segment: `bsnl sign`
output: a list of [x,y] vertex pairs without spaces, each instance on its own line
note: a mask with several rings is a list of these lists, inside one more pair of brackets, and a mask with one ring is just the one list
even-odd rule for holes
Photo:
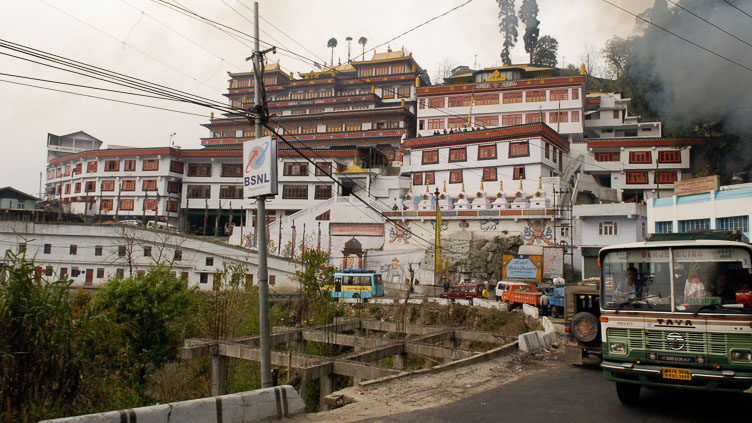
[[244,198],[252,198],[264,195],[277,195],[277,162],[276,158],[277,154],[276,141],[270,136],[266,137],[250,140],[243,143],[243,159],[244,172],[243,176],[244,194]]

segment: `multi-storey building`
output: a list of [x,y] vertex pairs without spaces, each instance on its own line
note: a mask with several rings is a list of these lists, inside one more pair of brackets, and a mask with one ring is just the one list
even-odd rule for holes
[[459,73],[445,79],[445,85],[418,88],[418,133],[422,136],[473,127],[488,128],[512,126],[531,123],[544,122],[571,141],[581,139],[583,131],[584,91],[584,76],[557,76],[556,68],[524,65],[508,66]]
[[630,115],[628,106],[631,99],[622,97],[622,93],[587,92],[586,97],[584,124],[584,138],[630,138],[639,137],[658,138],[662,136],[662,127],[661,122],[639,122],[639,116]]
[[103,145],[101,141],[82,131],[60,136],[48,133],[47,140],[47,160],[49,161],[75,153],[91,150],[99,149]]

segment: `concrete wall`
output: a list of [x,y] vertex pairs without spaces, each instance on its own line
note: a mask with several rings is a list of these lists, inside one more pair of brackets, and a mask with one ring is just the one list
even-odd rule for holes
[[142,423],[246,423],[273,420],[277,420],[304,412],[304,402],[292,386],[286,385],[277,387],[222,396],[204,398],[132,409],[49,420],[45,420],[39,423]]

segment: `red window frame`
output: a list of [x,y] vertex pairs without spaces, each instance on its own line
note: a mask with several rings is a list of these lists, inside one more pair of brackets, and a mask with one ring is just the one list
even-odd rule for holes
[[308,199],[308,185],[283,185],[283,192],[282,199]]
[[105,163],[105,169],[103,169],[107,172],[112,171],[119,171],[119,167],[120,161],[118,160],[106,160]]
[[133,210],[134,208],[134,200],[132,199],[121,199],[120,202],[119,209],[122,210]]
[[478,147],[478,160],[489,160],[497,158],[497,147],[496,143],[491,145],[482,145]]
[[144,191],[156,191],[157,189],[157,181],[155,180],[143,180],[142,189]]
[[523,142],[509,142],[509,148],[508,157],[512,158],[519,157],[526,157],[530,155],[529,150],[529,144],[528,140]]
[[153,198],[148,198],[143,200],[142,206],[143,206],[142,210],[149,210],[154,211],[152,210],[157,210],[157,200]]
[[432,164],[437,164],[439,163],[439,159],[438,150],[430,150],[426,151],[422,151],[422,163],[423,165]]
[[551,101],[564,101],[568,100],[569,89],[551,89],[549,95],[550,102]]
[[449,158],[448,162],[452,163],[453,162],[463,162],[467,161],[467,156],[466,147],[459,148],[449,148]]
[[426,172],[424,175],[424,179],[425,185],[431,185],[435,184],[435,173],[433,172]]
[[475,126],[488,127],[499,127],[499,119],[498,115],[496,116],[477,116],[475,119]]
[[677,172],[672,170],[657,170],[655,179],[657,183],[661,184],[671,184],[675,183],[678,179]]
[[462,170],[451,170],[449,174],[449,182],[450,184],[461,183],[463,182],[463,174]]
[[482,180],[485,181],[496,181],[497,179],[497,168],[485,168],[483,169]]
[[136,169],[136,160],[134,159],[129,159],[124,161],[124,171],[135,171]]
[[515,166],[513,170],[513,179],[516,180],[525,179],[525,167],[523,166]]
[[545,88],[541,90],[530,90],[526,91],[525,96],[525,102],[545,102],[547,97]]
[[121,186],[121,190],[124,191],[135,191],[136,184],[136,180],[123,180]]
[[658,152],[658,163],[681,163],[681,154],[680,150],[662,150]]
[[648,171],[626,171],[626,184],[648,184],[649,182],[648,175]]
[[333,194],[332,185],[316,185],[314,191],[314,199],[321,200],[326,200],[332,198]]
[[427,104],[429,108],[442,108],[444,107],[445,101],[444,97],[437,97],[435,98],[428,98],[428,100]]
[[596,152],[595,151],[594,156],[595,161],[602,162],[611,162],[620,161],[620,152]]
[[103,180],[101,190],[104,191],[114,191],[115,185],[115,180]]
[[509,115],[503,115],[502,118],[502,126],[510,126],[522,124],[522,114],[511,114]]
[[91,162],[87,162],[87,173],[93,173],[97,172],[98,162],[96,161],[89,161]]
[[435,130],[440,129],[444,129],[444,119],[427,119],[427,129],[431,130],[431,129]]
[[652,156],[651,151],[629,151],[629,163],[634,164],[652,164]]
[[523,95],[522,91],[518,91],[514,92],[507,92],[502,94],[503,100],[503,104],[511,104],[522,103],[523,101]]
[[[529,113],[525,114],[525,122],[526,124],[531,123],[536,123],[541,122],[541,113]],[[545,117],[543,120],[545,121]]]
[[422,173],[415,173],[413,174],[412,183],[414,186],[423,184],[423,177]]

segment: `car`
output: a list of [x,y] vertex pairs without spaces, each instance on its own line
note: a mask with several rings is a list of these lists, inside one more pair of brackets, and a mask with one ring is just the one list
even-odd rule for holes
[[487,291],[484,283],[461,283],[450,288],[448,292],[445,292],[440,295],[441,298],[456,299],[460,299],[483,298],[487,297]]
[[125,225],[132,226],[142,226],[142,225],[141,221],[137,220],[122,220],[124,221],[120,221],[120,223]]

